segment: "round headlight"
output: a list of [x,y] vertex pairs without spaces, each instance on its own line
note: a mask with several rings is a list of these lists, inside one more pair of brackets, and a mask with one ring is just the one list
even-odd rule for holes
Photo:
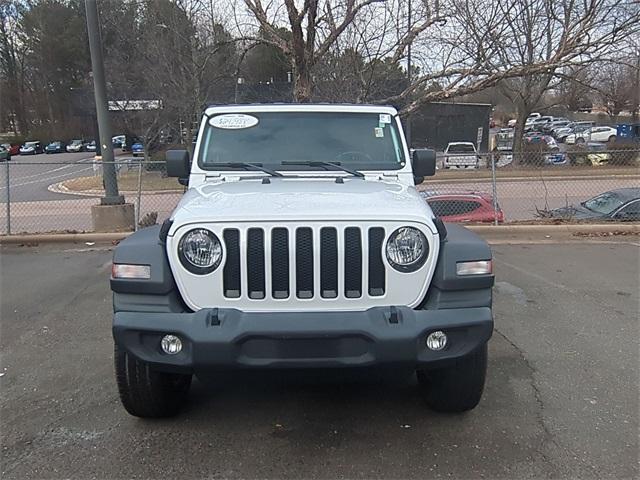
[[181,262],[186,269],[193,273],[203,275],[213,272],[219,265],[222,259],[222,247],[220,242],[216,235],[210,231],[205,229],[195,229],[186,233],[181,239],[178,246],[178,255]]
[[394,269],[404,272],[412,272],[417,270],[424,265],[429,253],[429,244],[424,234],[416,228],[412,227],[401,227],[394,231],[390,236],[387,242],[386,249],[386,253],[387,259]]

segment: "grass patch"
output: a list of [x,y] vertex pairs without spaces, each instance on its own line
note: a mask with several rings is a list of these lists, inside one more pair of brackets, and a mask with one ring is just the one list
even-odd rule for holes
[[[169,177],[163,177],[160,172],[154,172],[142,171],[142,191],[159,191],[182,190],[183,187],[178,183],[177,179]],[[71,191],[103,190],[102,179],[102,175],[96,176],[80,177],[64,181],[62,184]],[[128,172],[118,176],[118,188],[122,191],[137,191],[138,187],[138,172]]]

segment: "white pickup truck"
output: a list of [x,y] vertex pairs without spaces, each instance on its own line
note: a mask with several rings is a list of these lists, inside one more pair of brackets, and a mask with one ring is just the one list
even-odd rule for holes
[[450,142],[447,146],[444,152],[443,164],[443,168],[448,169],[478,169],[480,160],[475,145],[471,142]]
[[160,417],[176,414],[186,399],[192,377],[213,370],[287,368],[291,369],[389,367],[417,371],[418,385],[429,407],[440,411],[459,412],[474,408],[481,398],[487,364],[487,343],[493,331],[491,250],[483,240],[461,227],[440,222],[413,186],[435,172],[435,151],[415,150],[410,157],[398,113],[391,107],[352,105],[249,105],[210,107],[204,112],[192,160],[186,151],[167,152],[167,172],[189,188],[165,224],[143,229],[128,237],[114,251],[111,281],[114,308],[113,327],[116,377],[122,403],[130,414],[142,417]]

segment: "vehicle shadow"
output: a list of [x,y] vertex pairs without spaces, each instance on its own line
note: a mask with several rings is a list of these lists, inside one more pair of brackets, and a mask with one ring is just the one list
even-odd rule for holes
[[[202,422],[243,417],[249,410],[255,418],[262,417],[271,422],[274,429],[288,419],[296,423],[302,419],[311,418],[320,419],[324,422],[341,422],[348,417],[353,424],[374,418],[382,424],[392,422],[399,426],[428,422],[450,422],[454,419],[463,420],[467,414],[457,415],[437,413],[429,409],[421,396],[414,372],[410,369],[368,368],[362,369],[247,370],[206,374],[194,379],[188,403],[181,414]],[[494,336],[490,344],[490,356],[487,383],[483,399],[478,407],[469,414],[482,410],[483,415],[504,415],[503,407],[510,411],[515,408],[519,412],[535,407],[534,402],[528,405],[524,404],[522,394],[514,389],[527,388],[530,372],[525,362],[510,344],[499,336]]]

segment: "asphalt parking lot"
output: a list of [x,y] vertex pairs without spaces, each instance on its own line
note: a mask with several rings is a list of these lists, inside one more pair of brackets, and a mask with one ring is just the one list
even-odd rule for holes
[[639,254],[637,237],[621,238],[619,242],[494,246],[496,275],[495,302],[496,331],[490,343],[490,366],[485,396],[478,408],[462,416],[435,414],[424,407],[414,387],[414,378],[337,378],[324,372],[315,376],[282,374],[221,376],[205,384],[195,382],[188,409],[174,420],[144,421],[128,416],[119,404],[112,371],[111,308],[108,282],[110,251],[82,244],[33,247],[3,247],[1,258],[2,284],[0,391],[2,478],[519,478],[638,478]]

